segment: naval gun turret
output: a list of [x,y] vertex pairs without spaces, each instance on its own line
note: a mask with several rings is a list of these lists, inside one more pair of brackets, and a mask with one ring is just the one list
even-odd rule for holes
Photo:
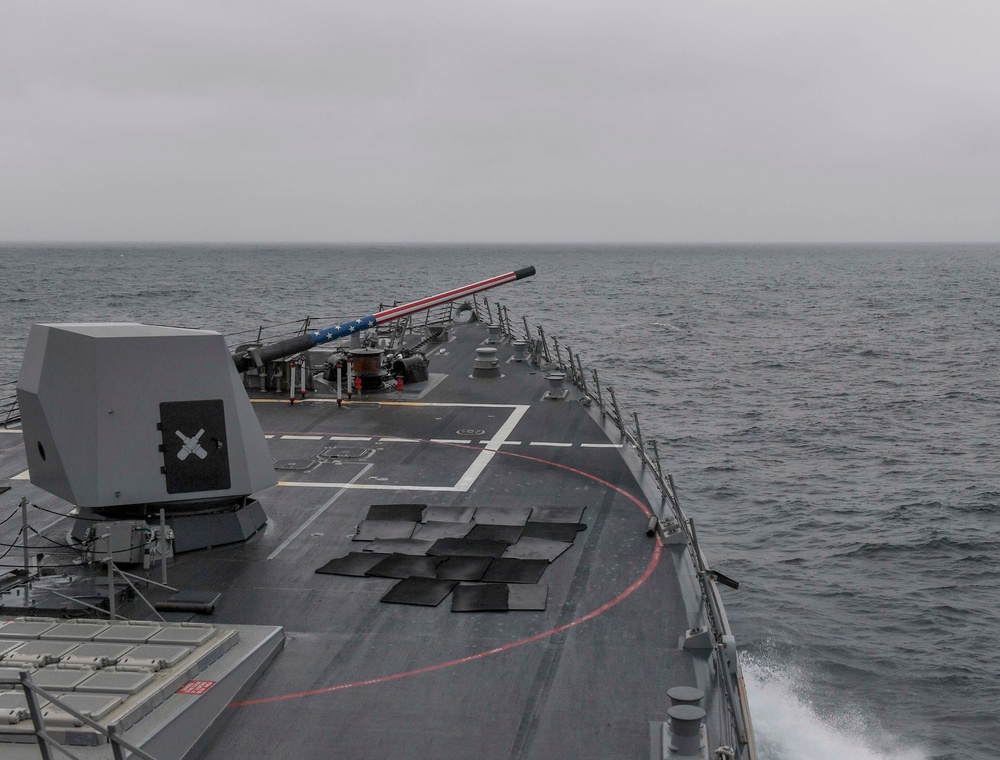
[[239,374],[351,334],[535,274],[532,266],[317,331],[231,355],[222,335],[213,331],[124,323],[34,324],[31,329],[17,388],[30,482],[78,507],[73,534],[80,541],[115,532],[94,526],[106,522],[125,527],[124,546],[116,561],[139,561],[129,531],[147,531],[147,520],[154,523],[162,510],[173,537],[173,551],[187,551],[246,540],[266,523],[265,511],[251,495],[276,483],[272,456]]
[[81,540],[96,520],[139,521],[155,517],[163,507],[173,532],[175,552],[245,540],[266,522],[264,511],[250,495],[276,483],[272,462],[261,428],[232,362],[223,336],[217,332],[127,323],[34,324],[30,332],[17,389],[31,483],[77,506],[81,512],[73,533]]
[[452,290],[380,311],[374,314],[306,333],[267,345],[248,349],[232,356],[238,371],[242,373],[254,367],[259,368],[270,362],[304,352],[316,347],[407,316],[458,300],[472,294],[532,276],[537,272],[533,265]]

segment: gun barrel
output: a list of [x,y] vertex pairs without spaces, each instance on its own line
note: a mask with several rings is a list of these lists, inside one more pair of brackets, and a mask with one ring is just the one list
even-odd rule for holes
[[533,265],[432,296],[390,308],[370,315],[263,346],[255,351],[233,356],[238,371],[243,372],[260,363],[280,359],[367,329],[477,293],[535,275],[536,271]]

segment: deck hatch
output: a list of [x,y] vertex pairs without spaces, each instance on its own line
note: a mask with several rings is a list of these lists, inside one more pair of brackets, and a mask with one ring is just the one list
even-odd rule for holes
[[124,672],[102,671],[92,675],[77,687],[77,692],[105,693],[123,695],[134,695],[154,680],[154,674],[146,672]]
[[0,625],[0,639],[32,639],[37,638],[43,633],[55,627],[59,622],[53,619],[41,619],[36,621],[16,620],[9,622],[4,625]]
[[[69,707],[97,722],[123,702],[123,697],[92,694],[55,695]],[[43,719],[48,726],[59,726],[80,727],[81,721],[51,703],[42,710]]]
[[216,630],[212,627],[196,625],[167,625],[148,640],[150,645],[158,644],[169,645],[190,646],[195,647],[200,646],[216,636]]
[[65,669],[43,668],[35,673],[32,678],[37,686],[50,691],[72,691],[93,675],[94,671],[88,668]]
[[60,624],[40,634],[39,638],[44,640],[49,639],[61,639],[73,641],[91,641],[99,634],[108,629],[108,624],[102,623],[90,623],[70,622]]
[[328,459],[346,460],[365,459],[375,453],[375,449],[349,446],[335,446],[326,448],[320,454],[321,458]]
[[166,491],[170,494],[230,489],[231,485],[224,402],[220,399],[160,403],[160,425],[164,463],[163,472],[166,482]]

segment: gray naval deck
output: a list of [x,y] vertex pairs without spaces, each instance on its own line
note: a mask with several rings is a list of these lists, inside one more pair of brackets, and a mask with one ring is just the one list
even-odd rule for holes
[[[475,349],[486,337],[485,327],[470,324],[430,352],[430,381],[395,391],[363,395],[342,406],[318,393],[294,404],[274,396],[253,399],[279,471],[279,484],[259,495],[269,518],[266,527],[246,543],[176,556],[169,570],[172,585],[222,592],[213,615],[190,618],[215,624],[283,626],[286,645],[256,682],[227,709],[188,758],[378,757],[459,758],[649,757],[651,721],[668,721],[669,688],[686,685],[703,689],[709,756],[719,745],[736,745],[711,650],[681,648],[687,630],[707,625],[702,594],[686,543],[667,545],[646,533],[655,492],[615,429],[571,387],[563,400],[547,399],[545,375],[536,366],[511,361],[512,348],[498,345],[502,377],[472,378]],[[498,508],[581,507],[584,528],[542,572],[538,587],[547,590],[543,610],[453,613],[451,595],[435,607],[379,602],[398,579],[316,574],[331,559],[377,547],[358,540],[357,529],[372,505],[392,503],[477,509],[488,523]],[[5,444],[2,463],[14,456]]]

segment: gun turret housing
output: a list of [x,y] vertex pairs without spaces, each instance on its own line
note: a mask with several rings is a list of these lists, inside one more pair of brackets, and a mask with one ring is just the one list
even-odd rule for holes
[[194,506],[210,504],[223,508],[245,501],[245,497],[277,482],[267,445],[222,336],[216,332],[128,323],[88,324],[35,324],[31,329],[17,388],[30,480],[35,485],[78,506],[110,514],[135,512],[139,507],[164,507],[168,512],[190,511]]

